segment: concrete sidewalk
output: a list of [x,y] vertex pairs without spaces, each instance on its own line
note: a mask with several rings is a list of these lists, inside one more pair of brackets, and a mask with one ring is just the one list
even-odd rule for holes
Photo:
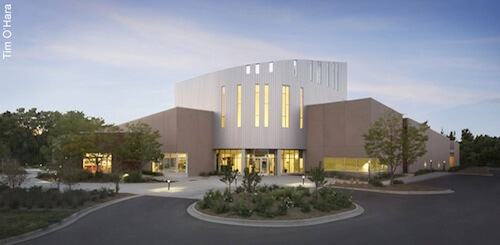
[[[206,191],[213,189],[217,189],[222,191],[228,186],[219,180],[219,176],[211,176],[209,177],[186,177],[172,178],[169,190],[167,182],[137,183],[120,183],[120,192],[125,193],[129,193],[141,195],[188,198],[195,199],[201,199]],[[269,185],[276,184],[280,186],[298,186],[302,185],[302,176],[263,176],[260,185]],[[38,186],[45,188],[57,188],[57,184],[42,180],[36,178],[36,174],[40,171],[36,169],[28,169],[29,178],[23,187]],[[115,189],[115,183],[79,183],[74,185],[73,189],[81,189],[90,190],[104,188]],[[306,177],[304,186],[308,188],[315,187]],[[241,184],[243,177],[238,175],[237,186],[233,183],[232,190]],[[61,184],[61,188],[67,189],[67,185]]]
[[[416,176],[412,175],[405,176],[397,178],[395,179],[403,181],[405,184],[419,182],[427,180],[441,177],[451,175],[451,173],[447,172],[434,172],[426,174]],[[386,180],[382,182],[384,185],[388,185],[390,181],[391,180]]]

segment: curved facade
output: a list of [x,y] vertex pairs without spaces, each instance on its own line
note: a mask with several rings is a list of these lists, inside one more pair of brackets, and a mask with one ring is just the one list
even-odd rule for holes
[[[347,72],[347,64],[343,62],[335,62],[300,60],[286,60],[284,61],[265,62],[230,68],[183,81],[176,84],[176,106],[210,111],[214,111],[214,149],[306,149],[305,130],[305,123],[306,105],[317,104],[346,100]],[[283,101],[286,97],[288,92],[288,108],[283,106]],[[301,126],[301,93],[303,94],[302,115],[302,129]],[[288,117],[288,124],[283,126],[283,116]],[[238,96],[239,92],[241,97],[238,104]],[[288,111],[288,116],[282,115]]]
[[176,106],[210,111],[214,111],[213,124],[213,146],[215,150],[216,169],[220,170],[230,162],[234,169],[242,170],[246,167],[268,174],[293,173],[300,173],[304,171],[304,164],[306,144],[306,106],[312,104],[318,104],[346,100],[347,90],[347,63],[305,60],[287,60],[256,63],[231,68],[211,73],[177,83],[175,100]]

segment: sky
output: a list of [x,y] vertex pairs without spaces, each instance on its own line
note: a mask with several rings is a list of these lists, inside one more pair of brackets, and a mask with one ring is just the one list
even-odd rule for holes
[[12,9],[11,38],[7,39],[0,35],[0,50],[8,40],[12,45],[12,57],[0,60],[0,112],[11,111],[21,107],[63,111],[80,110],[90,116],[101,117],[107,122],[118,124],[174,107],[174,83],[217,70],[253,63],[289,59],[312,59],[348,62],[348,99],[371,97],[418,121],[427,121],[435,131],[456,131],[459,136],[462,129],[467,128],[474,134],[500,135],[500,1],[446,1],[369,1],[352,0],[332,1],[94,1],[55,0],[51,1],[1,0],[0,19],[4,16],[4,4],[11,3]]

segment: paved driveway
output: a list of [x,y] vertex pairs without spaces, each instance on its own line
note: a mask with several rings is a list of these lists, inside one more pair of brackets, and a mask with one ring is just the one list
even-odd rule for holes
[[355,218],[334,223],[298,228],[257,228],[222,225],[204,222],[191,217],[185,210],[194,200],[177,198],[145,196],[127,201],[102,209],[83,218],[74,224],[58,231],[25,243],[26,244],[239,244],[413,244],[500,244],[500,171],[495,171],[493,177],[455,175],[427,181],[426,184],[450,188],[456,191],[450,195],[416,196],[395,195],[361,192],[351,192],[357,202],[365,208],[365,213]]

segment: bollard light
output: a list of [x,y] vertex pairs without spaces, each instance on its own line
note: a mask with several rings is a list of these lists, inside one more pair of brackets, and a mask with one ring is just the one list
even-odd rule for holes
[[443,170],[447,169],[445,167],[445,165],[446,161],[443,160]]
[[169,178],[167,181],[168,186],[168,190],[170,190],[170,185],[171,181]]
[[238,176],[235,176],[235,185],[237,185],[237,182]]
[[427,166],[427,162],[424,162],[424,167],[426,170]]
[[302,175],[302,185],[306,184],[305,183],[305,175]]
[[432,172],[433,170],[432,162],[433,163],[432,159],[431,158],[430,163],[430,168]]

